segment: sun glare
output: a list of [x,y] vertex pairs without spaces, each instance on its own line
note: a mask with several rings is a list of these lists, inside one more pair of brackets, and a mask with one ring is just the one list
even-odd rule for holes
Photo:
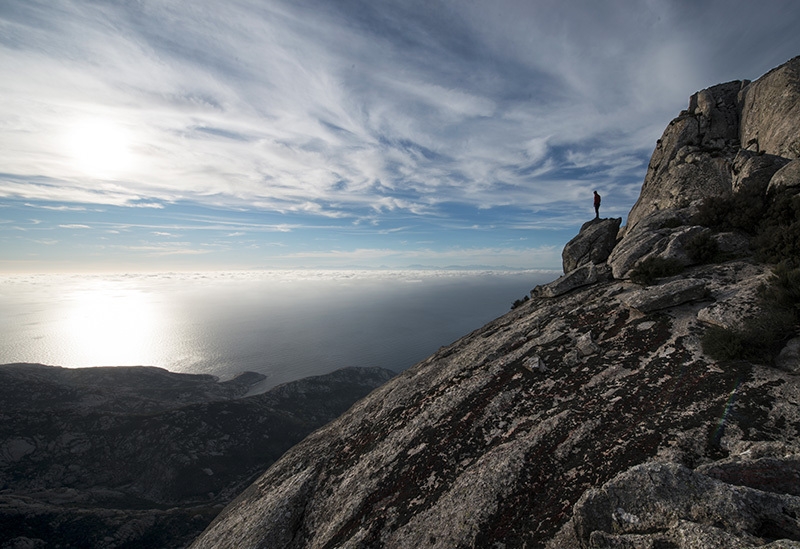
[[73,351],[84,365],[129,365],[152,364],[161,358],[157,349],[159,340],[160,320],[158,305],[146,293],[125,288],[100,286],[71,294],[69,301],[72,305],[69,309],[66,320]]
[[76,167],[85,174],[93,177],[106,178],[118,176],[130,168],[132,164],[132,155],[130,149],[130,138],[127,130],[112,121],[101,119],[92,119],[76,123],[69,132],[67,138],[67,145],[70,156]]

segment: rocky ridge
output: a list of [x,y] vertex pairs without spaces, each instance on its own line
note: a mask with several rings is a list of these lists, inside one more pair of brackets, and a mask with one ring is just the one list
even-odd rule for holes
[[[735,327],[761,310],[758,287],[770,278],[770,266],[753,262],[750,235],[735,231],[715,232],[691,222],[703,199],[774,187],[797,188],[800,56],[753,82],[731,82],[698,92],[665,131],[655,150],[639,199],[620,233],[616,219],[588,223],[564,251],[565,276],[531,292],[532,299],[438,352],[373,392],[343,415],[291,449],[220,514],[192,548],[393,548],[424,547],[673,548],[800,547],[800,388],[797,338],[785,347],[782,360],[716,361],[704,353],[700,340],[708,325]],[[650,257],[677,263],[683,271],[644,287],[630,281],[630,275]],[[724,253],[724,260],[708,265],[694,260],[688,245],[698,234],[707,235]],[[609,241],[610,248],[596,255],[598,243]]]
[[70,369],[33,364],[0,365],[0,548],[77,547],[185,547],[222,508],[292,445],[323,424],[338,416],[357,400],[394,375],[379,368],[353,368],[282,385],[262,394],[246,396],[251,387],[265,376],[248,372],[224,383],[209,375],[178,374],[154,367],[122,367]]

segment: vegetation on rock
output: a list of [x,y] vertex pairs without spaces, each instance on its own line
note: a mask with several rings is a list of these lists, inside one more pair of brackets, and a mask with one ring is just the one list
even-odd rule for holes
[[696,264],[705,264],[718,262],[720,255],[719,246],[716,240],[707,232],[703,232],[696,235],[689,240],[685,246],[689,259]]
[[632,281],[638,284],[646,286],[651,285],[659,278],[677,275],[683,271],[684,267],[681,263],[673,258],[665,258],[658,256],[653,256],[645,259],[637,264],[631,272],[630,277]]
[[769,283],[762,288],[761,294],[764,304],[763,312],[755,317],[743,321],[740,328],[732,329],[715,326],[710,327],[705,331],[702,341],[703,351],[711,357],[719,361],[742,360],[764,361],[770,362],[794,333],[800,320],[800,268],[791,268],[788,262],[782,262],[775,267]]
[[771,195],[769,205],[759,224],[758,231],[754,240],[754,246],[757,259],[767,263],[778,263],[784,261],[790,262],[793,266],[800,266],[800,196],[795,189],[785,188]]
[[703,199],[692,221],[695,224],[707,227],[717,231],[741,231],[751,235],[755,235],[759,222],[763,219],[765,208],[765,199],[762,193],[748,190],[744,190],[740,193],[722,196],[710,196]]
[[800,259],[800,194],[794,188],[783,188],[767,194],[751,191],[745,191],[729,196],[714,196],[704,199],[693,219],[694,223],[719,231],[733,230],[743,232],[753,237],[752,244],[755,257],[758,261],[771,264],[787,261],[797,264]]
[[526,295],[527,296],[523,296],[523,298],[515,300],[512,305],[510,310],[513,310],[522,305],[526,302],[529,301],[530,297]]

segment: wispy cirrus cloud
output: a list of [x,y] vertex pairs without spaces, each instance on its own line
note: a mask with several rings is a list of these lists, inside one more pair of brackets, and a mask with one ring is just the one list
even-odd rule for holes
[[66,0],[10,0],[0,5],[0,73],[14,76],[0,81],[0,198],[75,216],[97,207],[152,210],[169,219],[188,205],[231,214],[260,212],[271,220],[262,227],[311,227],[347,238],[357,228],[375,227],[375,239],[411,225],[441,238],[451,226],[558,232],[580,225],[593,187],[602,190],[606,214],[624,216],[635,200],[655,140],[693,91],[727,79],[756,77],[800,51],[800,8],[788,0],[756,5],[747,1],[609,3],[505,0],[491,3],[350,0],[346,2],[232,0],[228,2],[153,0],[133,3]]

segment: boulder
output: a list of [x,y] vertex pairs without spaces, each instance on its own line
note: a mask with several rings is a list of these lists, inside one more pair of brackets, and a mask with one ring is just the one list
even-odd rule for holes
[[800,97],[800,55],[769,72],[745,88],[740,95],[742,107],[740,130],[741,147],[758,152],[763,152],[792,159],[800,158]]
[[603,264],[598,264],[590,263],[573,270],[550,283],[535,287],[531,292],[531,297],[541,297],[552,298],[565,294],[578,288],[599,282],[607,281],[612,278],[610,266]]
[[656,534],[610,534],[598,531],[591,533],[589,547],[593,549],[656,549],[662,547],[673,549],[692,549],[697,548],[710,549],[744,549],[753,545],[743,543],[740,538],[714,526],[697,524],[689,521],[677,521],[667,531]]
[[594,341],[591,332],[579,335],[574,341],[575,349],[582,358],[596,354],[600,350],[598,346]]
[[768,187],[768,192],[776,191],[782,188],[795,188],[800,187],[800,159],[796,159],[791,161],[775,172],[770,181]]
[[667,259],[674,259],[684,265],[688,265],[692,263],[686,249],[687,245],[694,237],[709,230],[699,226],[682,226],[674,228],[649,229],[650,222],[644,221],[631,232],[627,232],[623,238],[613,250],[607,261],[611,268],[614,278],[621,279],[629,277],[632,269],[640,262],[650,257],[658,256]]
[[775,539],[800,540],[800,497],[728,484],[677,464],[653,463],[633,467],[597,489],[589,489],[574,506],[573,522],[577,539],[581,548],[618,547],[667,547],[719,549],[762,546]]
[[643,313],[647,313],[681,305],[688,302],[704,298],[706,294],[706,284],[704,280],[688,279],[678,279],[658,285],[632,291],[619,296],[619,300],[624,304]]
[[755,459],[742,459],[738,457],[718,461],[698,467],[697,471],[708,476],[732,485],[743,486],[774,493],[800,496],[800,456],[792,456],[777,458],[773,456],[759,457]]
[[578,235],[567,243],[562,252],[562,262],[564,273],[567,274],[581,266],[592,264],[599,264],[605,262],[615,245],[622,219],[618,218],[593,219],[583,224]]
[[754,194],[761,194],[765,193],[774,174],[787,164],[789,160],[783,157],[767,154],[761,154],[741,149],[737,154],[733,163],[732,189],[734,193],[746,192]]
[[681,149],[676,157],[666,166],[654,167],[651,161],[640,196],[628,215],[628,227],[634,227],[644,217],[654,212],[682,208],[710,196],[723,196],[731,193],[732,182],[729,159],[700,151],[698,147],[688,146]]
[[633,233],[628,233],[614,250],[608,259],[608,264],[612,270],[612,275],[617,279],[621,279],[626,278],[639,260],[651,253],[661,251],[666,247],[661,245],[665,235],[659,231],[637,231]]

